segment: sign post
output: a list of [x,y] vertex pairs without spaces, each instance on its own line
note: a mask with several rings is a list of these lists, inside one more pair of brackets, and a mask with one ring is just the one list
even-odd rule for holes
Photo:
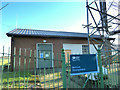
[[71,70],[71,75],[78,75],[85,74],[94,73],[98,73],[99,72],[98,69],[98,63],[97,54],[84,54],[80,55],[70,55]]

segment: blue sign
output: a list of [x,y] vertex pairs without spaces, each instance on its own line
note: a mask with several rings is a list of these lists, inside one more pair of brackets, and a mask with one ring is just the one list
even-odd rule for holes
[[44,58],[44,54],[42,53],[40,53],[40,58]]
[[98,69],[98,63],[97,54],[82,54],[80,55],[70,55],[70,59],[71,69],[71,75],[76,75],[85,74],[94,73],[98,73],[99,72]]

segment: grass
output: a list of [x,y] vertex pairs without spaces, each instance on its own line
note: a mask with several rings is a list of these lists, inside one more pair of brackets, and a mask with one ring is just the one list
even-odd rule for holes
[[[35,75],[34,75],[31,73],[28,74],[27,72],[24,74],[24,72],[20,72],[20,79],[19,77],[19,72],[14,72],[16,73],[12,72],[7,73],[9,72],[5,72],[4,74],[3,72],[2,79],[3,77],[2,83],[3,81],[3,87],[6,88],[7,88],[7,82],[9,82],[9,88],[12,88],[13,86],[14,81],[15,83],[15,88],[19,88],[19,85],[20,85],[20,88],[23,88],[25,84],[25,87],[26,87],[27,83],[28,80],[28,84],[27,88],[35,87]],[[51,75],[47,74],[45,76],[41,74],[41,79],[39,75],[40,74],[36,75],[36,87],[43,88],[44,88],[44,84],[46,84],[45,88],[46,86],[46,88],[49,87],[50,84],[50,88],[53,88],[53,86],[57,87],[58,84],[57,79],[58,79],[62,80],[61,79],[60,73],[54,73],[54,81],[53,78],[53,73],[51,73],[49,74]],[[59,85],[62,85],[62,81],[59,81]],[[25,83],[24,82],[24,75],[25,75]],[[57,75],[59,74],[59,79]],[[19,84],[19,80],[20,80],[20,84]],[[15,74],[15,79],[14,77]],[[44,80],[45,77],[45,82]],[[9,77],[8,76],[9,73]],[[9,80],[7,79],[9,78]],[[54,86],[53,84],[54,82]]]
[[[19,88],[19,85],[21,89],[22,88],[26,87],[27,83],[28,80],[28,84],[27,88],[35,88],[35,85],[37,89],[38,88],[44,88],[44,81],[46,85],[45,86],[46,88],[51,87],[49,88],[57,87],[58,85],[58,84],[57,80],[60,79],[59,82],[59,86],[62,87],[62,82],[60,74],[60,72],[58,73],[54,73],[54,81],[53,78],[53,73],[50,73],[49,75],[49,73],[44,76],[45,75],[41,73],[41,78],[39,73],[36,75],[33,74],[33,72],[29,73],[25,72],[25,75],[24,72],[20,72],[20,78],[19,76],[19,72],[14,72],[16,73],[12,72],[3,72],[3,73],[1,76],[1,71],[0,73],[0,77],[3,76],[2,77],[3,88],[7,88],[8,85],[9,88],[13,88],[13,84],[15,85],[14,88]],[[2,70],[2,59],[3,61],[3,65],[7,65],[8,63],[8,57],[0,57],[0,71]],[[36,76],[36,86],[35,84],[35,75]],[[1,81],[1,77],[0,79],[0,83]],[[25,82],[24,84],[24,80],[25,78]],[[45,82],[44,80],[45,77]],[[59,78],[58,76],[59,74]],[[20,80],[20,84],[19,82]],[[53,84],[54,82],[54,86]],[[10,84],[7,84],[8,83]]]
[[[8,63],[8,57],[4,58],[3,59],[3,65],[4,65]],[[0,57],[0,66],[2,66],[2,57]],[[9,61],[10,63],[10,58]]]

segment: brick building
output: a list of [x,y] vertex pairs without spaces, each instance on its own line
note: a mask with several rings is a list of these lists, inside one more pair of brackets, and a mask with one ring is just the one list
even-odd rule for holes
[[[19,59],[19,48],[22,48],[29,49],[33,50],[32,55],[32,57],[35,51],[36,53],[36,57],[40,57],[36,59],[36,68],[41,68],[45,67],[39,62],[39,58],[44,58],[46,59],[45,64],[46,68],[48,67],[52,67],[54,63],[54,66],[56,66],[56,62],[54,62],[53,61],[53,53],[54,55],[54,60],[58,59],[57,58],[57,52],[59,60],[61,57],[61,53],[62,47],[65,51],[65,55],[67,60],[67,53],[72,54],[77,53],[82,54],[86,54],[88,49],[88,47],[87,42],[88,44],[87,37],[88,37],[87,33],[77,33],[71,32],[53,31],[40,30],[24,29],[15,29],[7,33],[7,36],[10,37],[11,37],[11,63],[13,67],[13,59],[14,47],[16,47],[16,56],[15,63],[16,67],[14,68],[18,69]],[[92,44],[90,44],[90,53],[95,55],[96,51]],[[97,35],[93,35],[92,37],[99,41],[100,41],[100,37]],[[34,60],[31,60],[30,67],[32,70],[34,67],[33,62],[34,64]],[[21,60],[21,69],[23,69],[24,61],[22,57]],[[94,44],[98,47],[99,44],[98,43]],[[26,64],[27,66],[27,61]],[[24,54],[23,52],[22,54]]]

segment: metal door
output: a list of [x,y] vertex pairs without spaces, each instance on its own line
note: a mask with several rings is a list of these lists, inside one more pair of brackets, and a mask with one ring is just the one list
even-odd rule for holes
[[38,44],[38,68],[47,68],[52,67],[52,44]]
[[70,57],[71,51],[69,48],[69,50],[65,50],[65,63],[71,63],[69,62],[68,61],[68,56],[70,61]]

